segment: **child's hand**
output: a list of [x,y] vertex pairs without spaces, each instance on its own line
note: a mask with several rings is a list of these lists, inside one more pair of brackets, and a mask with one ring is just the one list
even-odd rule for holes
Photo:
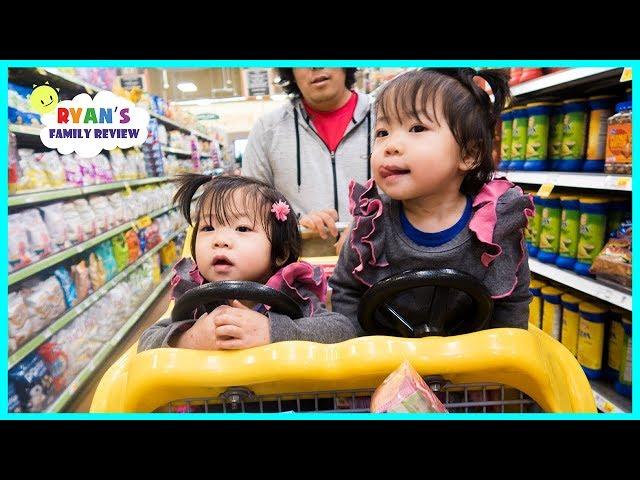
[[254,347],[269,344],[270,340],[269,322],[267,317],[245,306],[237,300],[234,300],[230,306],[219,306],[214,312],[215,334],[217,338],[216,347],[220,349],[241,349]]
[[299,221],[300,225],[318,233],[323,240],[328,238],[325,230],[326,228],[333,237],[337,237],[338,231],[335,223],[338,219],[338,214],[336,210],[332,209],[325,209],[327,210],[314,211],[302,216]]
[[180,348],[204,350],[216,350],[216,328],[214,322],[216,309],[213,312],[204,314],[187,330],[178,337],[173,343],[176,348]]

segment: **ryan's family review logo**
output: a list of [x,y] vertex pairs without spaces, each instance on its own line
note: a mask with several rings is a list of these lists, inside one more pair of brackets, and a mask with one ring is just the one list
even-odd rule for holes
[[149,118],[149,114],[145,109],[137,107],[131,102],[108,91],[101,91],[92,98],[86,93],[80,94],[72,99],[59,102],[57,91],[48,85],[41,85],[34,89],[30,99],[33,108],[41,113],[41,120],[44,126],[40,133],[40,138],[46,147],[58,150],[60,154],[77,153],[79,157],[87,158],[95,156],[103,150],[111,150],[117,147],[123,149],[142,145],[147,138]]

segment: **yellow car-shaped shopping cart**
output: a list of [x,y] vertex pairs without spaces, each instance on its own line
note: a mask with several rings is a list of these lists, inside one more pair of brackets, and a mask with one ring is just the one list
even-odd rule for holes
[[[92,402],[91,412],[368,412],[371,393],[404,361],[408,361],[433,389],[450,412],[597,412],[589,383],[576,359],[562,344],[532,325],[528,329],[502,328],[474,331],[485,324],[491,313],[492,303],[478,282],[469,282],[463,272],[448,271],[411,271],[388,278],[370,288],[362,298],[358,317],[365,331],[373,334],[332,345],[301,341],[281,342],[239,351],[206,351],[165,348],[138,352],[136,343],[111,366],[101,380]],[[463,290],[475,300],[478,311],[476,323],[461,325],[416,324],[406,320],[389,306],[387,300],[402,291],[424,285],[439,285]],[[299,308],[292,299],[263,285],[241,282],[228,285],[205,284],[202,292],[181,297],[178,305],[170,305],[167,316],[176,310],[187,311],[197,302],[204,304],[232,291],[234,298],[239,298],[239,286],[245,288],[244,297],[259,300],[294,317]],[[184,254],[188,256],[188,238]]]

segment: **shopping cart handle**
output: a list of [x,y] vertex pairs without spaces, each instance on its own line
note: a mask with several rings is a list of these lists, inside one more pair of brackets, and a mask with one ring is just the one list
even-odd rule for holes
[[172,321],[179,321],[192,316],[192,311],[203,305],[208,313],[221,303],[233,299],[254,301],[271,307],[271,311],[283,314],[295,319],[303,317],[302,307],[293,299],[284,293],[262,284],[249,281],[218,281],[205,284],[189,290],[176,301],[171,314]]
[[[389,335],[415,338],[429,336],[446,336],[463,334],[485,329],[493,311],[493,302],[487,288],[475,278],[467,273],[452,269],[435,269],[433,270],[407,270],[384,279],[377,283],[367,290],[361,299],[358,310],[358,320],[365,332],[375,335]],[[458,319],[448,320],[443,317],[421,323],[409,322],[395,309],[390,306],[387,301],[408,290],[426,286],[451,288],[456,289],[468,294],[475,301],[476,311],[472,319]],[[387,322],[382,322],[376,314],[377,310]]]

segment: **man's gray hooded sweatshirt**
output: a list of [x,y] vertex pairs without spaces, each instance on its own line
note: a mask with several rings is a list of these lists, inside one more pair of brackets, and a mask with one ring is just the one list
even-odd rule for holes
[[368,95],[359,93],[352,119],[335,151],[331,152],[319,136],[300,99],[296,98],[282,107],[261,117],[256,123],[250,133],[243,160],[243,175],[257,178],[271,185],[286,196],[297,214],[303,215],[312,211],[334,208],[339,214],[339,222],[351,222],[348,206],[348,184],[351,179],[363,184],[371,175],[368,161],[372,147],[371,131],[375,120]]

